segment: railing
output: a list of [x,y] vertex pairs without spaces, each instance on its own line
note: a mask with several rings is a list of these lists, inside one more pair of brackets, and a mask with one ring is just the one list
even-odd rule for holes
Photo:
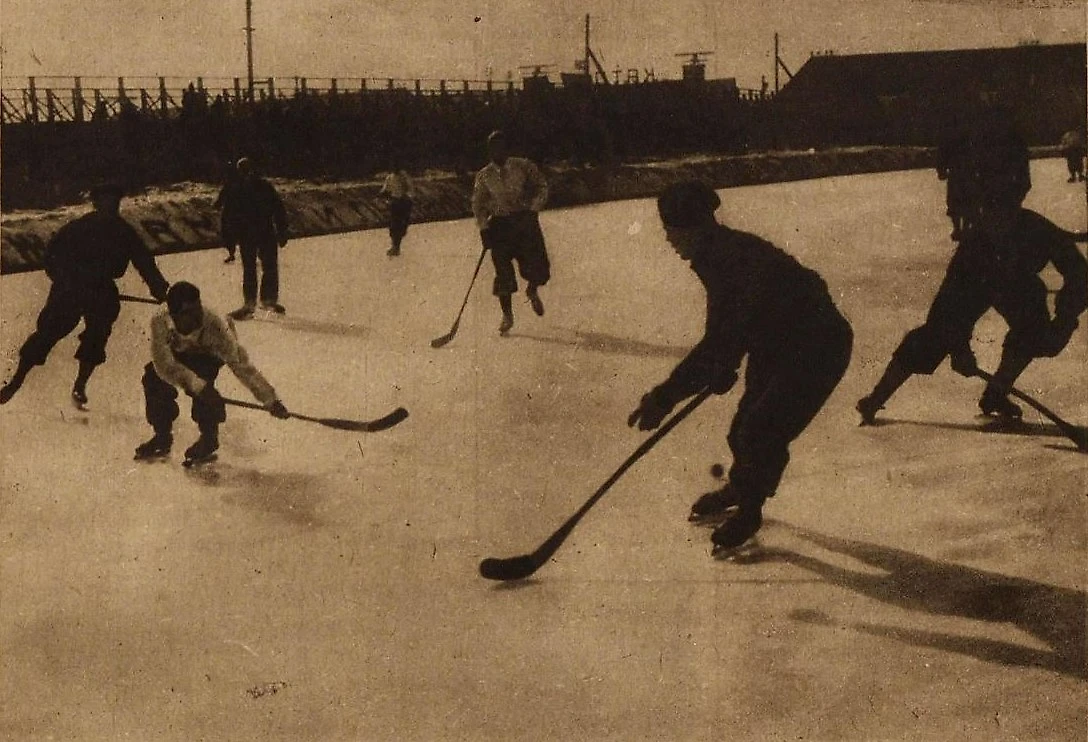
[[3,123],[80,122],[118,118],[128,111],[168,118],[179,116],[188,106],[205,107],[218,103],[235,106],[245,102],[293,98],[304,95],[330,96],[340,94],[362,94],[397,91],[424,96],[459,95],[483,95],[521,90],[521,82],[515,81],[373,78],[312,78],[304,77],[255,79],[252,95],[244,78],[184,77],[54,77],[4,78],[0,82],[0,108]]
[[[371,95],[393,91],[419,96],[463,96],[482,97],[523,92],[529,87],[523,80],[471,80],[323,77],[255,78],[252,94],[245,79],[238,77],[78,77],[40,76],[25,78],[0,78],[0,119],[3,123],[82,122],[116,119],[135,112],[145,117],[177,118],[190,108],[195,110],[218,106],[234,109],[251,101],[288,100],[302,96]],[[738,98],[747,101],[760,101],[772,97],[764,90],[738,89]],[[562,82],[553,82],[544,75],[529,80],[542,80],[545,87],[562,88]],[[623,84],[653,85],[660,80],[648,80]]]

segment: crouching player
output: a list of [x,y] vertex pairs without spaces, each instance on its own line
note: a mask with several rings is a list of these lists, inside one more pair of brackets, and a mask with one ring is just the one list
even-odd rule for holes
[[199,290],[195,285],[182,281],[171,286],[166,296],[167,310],[157,314],[151,321],[151,362],[146,365],[142,381],[145,395],[145,416],[154,431],[153,437],[136,448],[135,456],[137,460],[166,456],[173,444],[172,426],[179,413],[177,388],[181,389],[192,398],[191,416],[198,426],[201,436],[185,452],[186,465],[213,459],[219,446],[218,427],[226,418],[224,401],[213,385],[220,369],[225,364],[265,407],[276,418],[286,418],[290,416],[271,385],[251,363],[245,350],[239,343],[232,322],[203,307]]

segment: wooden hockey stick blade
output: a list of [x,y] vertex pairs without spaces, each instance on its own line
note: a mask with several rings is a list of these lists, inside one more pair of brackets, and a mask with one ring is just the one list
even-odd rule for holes
[[440,348],[452,341],[458,329],[460,320],[463,314],[487,251],[485,246],[480,254],[462,304],[449,333],[431,341],[431,347],[435,349]]
[[459,324],[459,319],[453,325],[450,331],[445,335],[431,341],[431,347],[436,349],[444,346],[452,340],[456,334]]
[[[408,417],[408,412],[404,407],[399,407],[383,417],[367,421],[359,421],[336,418],[325,418],[313,417],[298,413],[290,412],[289,417],[317,423],[330,428],[341,430],[357,432],[378,432],[392,427],[398,424]],[[266,410],[264,406],[256,403],[228,398],[223,398],[224,403],[235,406],[251,409]]]
[[980,369],[977,373],[979,377],[1011,395],[1023,401],[1054,423],[1064,435],[1068,438],[1083,452],[1088,452],[1088,430],[1074,425],[1066,421],[1032,397],[1013,386],[1003,386],[990,374]]
[[162,303],[153,298],[124,294],[119,294],[119,299],[123,301],[154,304],[159,304]]
[[502,581],[520,580],[529,577],[542,567],[555,553],[581,519],[625,472],[678,424],[710,396],[711,392],[707,389],[698,394],[642,443],[576,512],[556,531],[532,553],[508,558],[486,558],[479,564],[479,574],[486,579]]
[[291,415],[300,419],[312,421],[334,429],[361,432],[377,432],[391,428],[398,424],[408,417],[408,412],[404,407],[399,407],[383,417],[369,421],[356,421],[333,418],[314,418],[301,415]]

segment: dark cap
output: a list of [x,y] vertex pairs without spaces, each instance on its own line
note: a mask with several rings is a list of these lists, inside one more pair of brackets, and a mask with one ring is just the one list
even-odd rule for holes
[[89,194],[92,199],[112,196],[121,199],[125,194],[125,189],[120,183],[109,181],[107,182],[100,182],[93,185],[89,190]]
[[174,313],[180,312],[185,306],[200,301],[200,293],[198,287],[191,283],[186,281],[178,281],[170,286],[166,295],[166,301],[169,312]]
[[658,209],[662,222],[665,226],[680,227],[690,227],[701,226],[712,220],[715,212],[721,204],[720,198],[711,187],[700,181],[685,181],[668,186],[658,197]]

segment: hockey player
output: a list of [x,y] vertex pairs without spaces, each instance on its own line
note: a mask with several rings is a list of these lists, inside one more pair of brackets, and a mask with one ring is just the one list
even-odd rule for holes
[[957,117],[942,135],[937,151],[936,171],[939,179],[946,182],[946,212],[952,223],[951,239],[958,242],[972,215],[970,208],[972,201],[969,191],[971,183],[971,174],[969,170],[969,142],[967,132]]
[[[982,414],[1005,419],[1020,419],[1022,409],[1008,399],[1008,390],[1035,357],[1056,357],[1068,343],[1088,302],[1088,264],[1075,246],[1072,235],[1021,204],[1031,186],[1027,148],[1008,123],[994,117],[976,138],[972,156],[973,192],[977,194],[977,222],[966,231],[952,259],[923,324],[907,333],[872,392],[857,403],[862,425],[873,424],[876,414],[913,374],[932,374],[947,356],[954,371],[970,378],[979,371],[970,343],[975,324],[992,307],[1009,325],[998,368],[978,402]],[[1056,298],[1053,318],[1047,304],[1048,289],[1039,274],[1050,263],[1062,276],[1063,284]]]
[[627,421],[643,430],[655,429],[678,403],[706,388],[723,395],[735,384],[741,359],[748,356],[744,391],[727,437],[733,458],[726,486],[700,497],[691,508],[690,521],[719,524],[711,537],[717,553],[732,550],[748,541],[761,526],[763,501],[774,495],[788,462],[790,444],[805,430],[838,384],[850,361],[853,335],[848,321],[838,312],[821,277],[772,244],[756,236],[719,224],[714,217],[721,200],[709,186],[698,182],[684,182],[666,188],[657,201],[667,240],[682,259],[688,261],[707,292],[705,335],[663,382],[648,392]]
[[407,232],[410,221],[415,193],[414,185],[411,178],[405,170],[400,169],[388,174],[379,193],[390,199],[390,212],[389,233],[391,240],[391,246],[386,254],[391,257],[399,255],[402,241]]
[[536,315],[544,315],[544,306],[537,289],[550,279],[550,264],[537,212],[546,204],[548,195],[547,181],[534,163],[526,158],[509,156],[507,141],[503,131],[494,131],[487,140],[490,162],[476,174],[472,199],[472,206],[484,248],[490,250],[495,272],[493,292],[498,298],[502,312],[499,333],[505,335],[513,326],[512,296],[517,290],[514,260],[523,279],[527,282],[526,295]]
[[224,363],[265,407],[276,418],[288,418],[289,413],[270,384],[251,363],[245,350],[239,343],[231,319],[223,318],[202,306],[199,289],[189,282],[178,282],[171,287],[166,297],[167,310],[159,313],[151,321],[151,362],[146,365],[142,381],[145,395],[145,416],[154,431],[153,437],[136,448],[135,456],[137,460],[164,456],[170,452],[173,443],[172,426],[179,413],[177,387],[193,398],[191,414],[200,431],[199,439],[185,451],[186,463],[206,461],[214,457],[219,446],[218,427],[226,419],[225,403],[213,384]]
[[20,348],[18,365],[12,377],[0,390],[0,404],[7,403],[21,387],[29,371],[36,365],[42,365],[55,345],[75,329],[81,320],[85,324],[75,356],[79,364],[71,395],[76,406],[83,407],[87,404],[87,384],[96,367],[105,362],[107,343],[120,310],[119,295],[115,280],[123,276],[130,263],[134,265],[154,297],[160,301],[164,300],[169,285],[160,272],[150,251],[133,227],[121,217],[119,210],[124,190],[118,185],[112,183],[95,186],[90,193],[93,210],[60,228],[47,244],[43,260],[45,273],[53,281],[46,301],[38,316],[36,328]]
[[222,192],[222,224],[229,225],[230,234],[224,234],[224,240],[237,242],[243,266],[243,306],[230,314],[234,319],[243,320],[253,317],[258,297],[257,260],[261,265],[259,297],[263,307],[282,315],[285,310],[279,299],[278,249],[287,245],[287,218],[284,204],[272,185],[266,180],[258,176],[249,158],[240,158],[237,163],[237,180]]

